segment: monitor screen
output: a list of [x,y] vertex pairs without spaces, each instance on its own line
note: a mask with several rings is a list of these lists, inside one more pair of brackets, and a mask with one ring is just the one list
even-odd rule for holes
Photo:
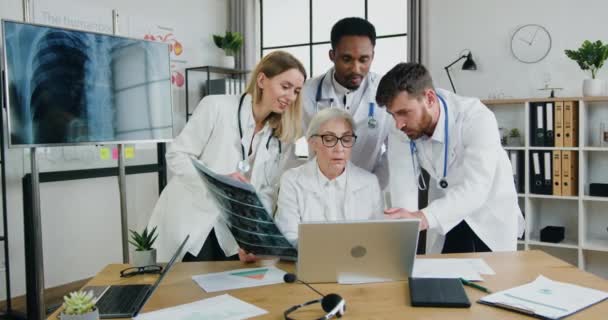
[[6,98],[8,109],[9,146],[14,147],[115,143],[129,143],[149,141],[167,141],[173,137],[169,49],[167,44],[89,32],[2,20]]

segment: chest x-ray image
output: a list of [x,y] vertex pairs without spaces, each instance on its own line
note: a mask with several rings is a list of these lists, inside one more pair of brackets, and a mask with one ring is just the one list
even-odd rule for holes
[[9,116],[10,146],[28,145],[71,144],[112,142],[161,141],[173,138],[169,50],[167,44],[74,30],[7,21],[3,21],[7,99]]

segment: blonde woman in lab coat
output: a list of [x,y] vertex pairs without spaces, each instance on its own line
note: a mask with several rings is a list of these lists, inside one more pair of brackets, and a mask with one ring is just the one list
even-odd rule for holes
[[188,233],[190,238],[186,246],[187,251],[184,261],[224,260],[238,253],[238,245],[220,216],[220,212],[191,162],[192,158],[199,159],[216,173],[229,175],[236,179],[249,182],[256,188],[269,212],[273,211],[280,174],[292,159],[293,143],[301,134],[301,105],[300,92],[306,77],[306,72],[301,62],[290,54],[282,51],[275,51],[264,57],[255,68],[245,94],[241,96],[223,95],[206,96],[198,105],[192,117],[168,149],[166,156],[168,166],[174,175],[157,202],[148,225],[158,227],[159,234],[156,246],[159,261],[167,261]]
[[306,136],[310,148],[316,156],[302,166],[288,170],[282,175],[275,219],[277,225],[289,241],[296,245],[298,234],[298,223],[306,221],[327,221],[383,219],[383,205],[380,187],[376,175],[356,166],[350,161],[353,147],[357,140],[353,118],[348,112],[340,108],[329,108],[318,112],[312,119],[309,125]]

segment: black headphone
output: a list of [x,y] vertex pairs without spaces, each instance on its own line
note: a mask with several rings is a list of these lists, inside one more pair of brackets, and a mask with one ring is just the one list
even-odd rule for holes
[[305,285],[323,297],[323,298],[306,302],[302,304],[296,305],[291,307],[284,312],[284,320],[296,320],[293,318],[289,317],[289,314],[293,312],[302,307],[317,303],[321,303],[322,308],[327,314],[320,318],[315,320],[326,320],[331,319],[335,316],[339,318],[344,315],[346,308],[346,302],[340,295],[332,293],[327,295],[324,295],[305,282],[301,280],[297,279],[296,275],[292,273],[286,273],[283,278],[286,283],[293,283],[296,281],[298,281]]

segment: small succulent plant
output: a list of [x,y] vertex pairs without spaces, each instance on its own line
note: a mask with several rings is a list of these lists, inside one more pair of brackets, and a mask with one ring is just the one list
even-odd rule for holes
[[136,251],[146,251],[151,250],[154,243],[157,237],[156,231],[157,227],[155,226],[149,233],[147,226],[141,234],[133,230],[130,230],[131,234],[131,240],[128,241],[136,247]]
[[79,291],[72,292],[65,296],[63,306],[64,308],[63,313],[69,315],[80,315],[88,313],[95,310],[95,302],[92,290],[85,292],[81,290]]

